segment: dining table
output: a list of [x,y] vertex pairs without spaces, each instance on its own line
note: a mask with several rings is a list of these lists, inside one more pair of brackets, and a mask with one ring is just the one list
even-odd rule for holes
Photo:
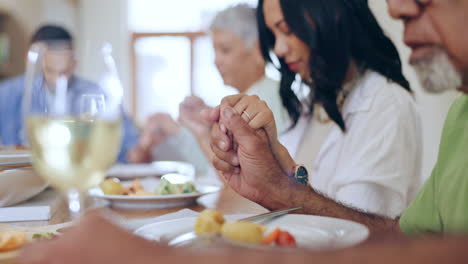
[[[167,239],[166,233],[181,235],[185,232],[190,232],[191,227],[187,228],[187,224],[193,225],[194,217],[200,212],[206,209],[216,209],[229,219],[240,219],[241,216],[262,214],[268,212],[267,209],[243,197],[227,186],[220,188],[218,192],[207,194],[199,198],[191,204],[186,206],[157,209],[122,209],[111,207],[112,203],[100,198],[88,196],[85,203],[87,210],[100,210],[116,224],[139,236],[152,240]],[[292,214],[278,219],[267,228],[276,228],[280,227],[294,235],[299,247],[318,249],[329,249],[350,247],[363,242],[368,238],[369,233],[366,227],[357,223],[338,219],[309,215]],[[39,195],[20,206],[41,206],[46,205],[50,206],[50,217],[47,221],[18,222],[0,223],[0,230],[18,229],[30,234],[63,233],[73,222],[69,213],[67,203],[63,196],[53,189],[49,188]],[[2,256],[0,251],[0,264],[16,262],[19,252],[15,251]],[[215,246],[225,246],[225,244]]]
[[[255,203],[244,198],[228,187],[221,187],[219,191],[202,196],[192,203],[186,206],[157,209],[121,209],[113,208],[109,203],[104,200],[88,196],[85,203],[86,209],[84,215],[89,211],[101,210],[107,217],[111,216],[114,223],[119,225],[124,229],[134,232],[139,228],[158,222],[167,220],[175,220],[188,217],[194,217],[196,213],[208,209],[216,209],[225,215],[246,214],[261,214],[269,211]],[[17,230],[28,233],[38,234],[52,232],[62,233],[67,228],[73,225],[74,221],[70,216],[66,200],[62,194],[52,188],[48,188],[44,192],[29,200],[13,207],[41,207],[45,206],[50,208],[50,216],[48,220],[42,221],[30,221],[4,222],[0,223],[0,231]],[[13,264],[17,262],[18,251],[0,252],[0,264]]]
[[[223,187],[219,192],[205,195],[198,199],[197,202],[187,206],[158,209],[119,209],[110,207],[102,201],[96,198],[88,198],[86,204],[87,210],[109,210],[118,217],[125,220],[145,219],[149,219],[161,216],[167,214],[174,213],[183,209],[189,209],[197,212],[201,212],[205,209],[215,209],[226,215],[233,214],[260,214],[268,211],[268,210],[253,202],[241,196],[229,187]],[[67,204],[64,198],[59,193],[52,189],[48,189],[44,193],[26,203],[34,204],[37,200],[47,204],[51,207],[50,215],[50,219],[46,221],[17,222],[3,223],[5,224],[24,227],[39,227],[43,226],[63,224],[71,221],[70,215],[68,211]]]

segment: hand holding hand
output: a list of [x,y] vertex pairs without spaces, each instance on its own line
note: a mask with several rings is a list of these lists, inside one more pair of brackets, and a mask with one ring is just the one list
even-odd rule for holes
[[186,98],[179,106],[179,122],[184,126],[191,130],[191,131],[197,138],[206,137],[209,133],[212,123],[206,121],[204,117],[201,113],[204,109],[205,110],[211,109],[204,102],[203,100],[195,96],[191,96]]
[[[269,138],[265,130],[261,129],[254,130],[241,116],[236,110],[229,106],[222,105],[220,109],[221,116],[219,124],[214,125],[212,130],[211,147],[215,155],[212,162],[215,168],[219,170],[222,174],[231,188],[243,196],[268,208],[279,208],[285,205],[286,198],[289,194],[289,186],[290,182],[282,170],[273,153],[270,147]],[[238,146],[237,150],[234,149],[234,143],[223,130],[230,131]]]
[[176,121],[175,122],[169,114],[162,113],[158,113],[149,117],[144,127],[139,140],[138,144],[130,151],[128,159],[131,162],[137,163],[144,162],[148,162],[152,161],[153,157],[151,152],[154,147],[160,144],[170,136],[176,135],[179,131],[180,128]]
[[[284,173],[289,175],[294,174],[295,162],[285,147],[279,142],[278,138],[276,125],[272,111],[269,108],[265,101],[261,100],[258,96],[252,96],[241,94],[239,95],[229,96],[223,99],[221,106],[221,108],[231,106],[235,112],[239,113],[248,125],[254,130],[264,129],[268,137],[270,148]],[[228,138],[224,138],[227,144],[235,150],[237,145],[236,140],[232,140],[232,136]],[[229,135],[230,132],[224,127],[222,118],[221,117],[220,124],[221,131]],[[231,165],[238,166],[234,163],[231,163]]]

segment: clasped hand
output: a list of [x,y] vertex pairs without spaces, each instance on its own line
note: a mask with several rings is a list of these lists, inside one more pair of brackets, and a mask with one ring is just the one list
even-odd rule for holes
[[267,200],[276,193],[277,188],[285,183],[288,174],[294,169],[295,163],[283,145],[279,144],[275,121],[272,113],[267,104],[256,96],[242,95],[235,95],[224,98],[220,106],[213,109],[207,114],[213,123],[210,143],[214,156],[212,162],[214,167],[221,173],[229,186],[244,197],[261,204],[268,204]]

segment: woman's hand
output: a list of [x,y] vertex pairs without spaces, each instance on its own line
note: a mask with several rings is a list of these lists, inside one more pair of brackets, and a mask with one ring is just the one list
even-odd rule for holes
[[206,122],[201,113],[204,110],[209,108],[204,102],[201,98],[195,96],[191,96],[185,98],[183,102],[179,106],[179,123],[189,129],[199,140],[208,136],[211,128],[211,123]]
[[177,134],[180,128],[176,121],[174,121],[170,115],[163,113],[158,113],[149,117],[144,127],[139,140],[138,144],[129,152],[128,157],[129,162],[136,163],[150,162],[153,160],[152,153],[152,149],[156,146],[160,144],[169,137]]
[[[238,95],[235,95],[224,98],[221,105],[221,109],[224,107],[232,107],[248,124],[253,130],[263,129],[266,131],[268,138],[271,150],[283,171],[288,175],[294,174],[295,162],[285,147],[279,142],[275,120],[272,112],[265,101],[261,100],[256,94],[252,96],[241,94]],[[222,118],[221,117],[220,124],[220,129],[225,133],[229,133],[224,126]],[[236,149],[236,143],[234,139],[233,145],[233,149]],[[232,165],[236,166],[236,164],[231,162]]]
[[276,125],[272,111],[269,108],[266,102],[262,100],[256,95],[252,95],[238,94],[240,95],[226,96],[222,101],[221,106],[230,106],[241,115],[241,116],[249,125],[249,126],[255,130],[262,128],[266,130],[271,146],[279,144]]

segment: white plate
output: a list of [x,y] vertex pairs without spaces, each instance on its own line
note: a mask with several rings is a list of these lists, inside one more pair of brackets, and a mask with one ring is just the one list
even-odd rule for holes
[[[13,205],[22,202],[31,198],[43,191],[48,186],[31,168],[25,168],[23,169],[14,169],[2,171],[0,173],[0,207],[4,207]],[[29,150],[2,149],[0,152],[0,163],[25,162],[29,162],[31,157]]]
[[[345,220],[333,218],[308,215],[301,215],[291,214],[279,218],[265,225],[268,229],[268,232],[276,228],[280,228],[289,232],[295,237],[298,247],[310,249],[332,249],[343,248],[353,246],[363,241],[368,237],[369,233],[368,229],[363,225],[353,222]],[[172,220],[150,224],[144,226],[136,230],[135,234],[149,240],[156,241],[171,239],[179,235],[193,230],[196,219],[195,217]],[[240,219],[249,215],[231,215],[224,217],[229,221]]]
[[30,161],[31,156],[29,151],[25,150],[0,150],[0,163],[15,162],[26,162]]
[[[111,207],[125,209],[158,209],[165,208],[180,207],[192,204],[201,196],[212,193],[218,192],[221,188],[218,186],[194,183],[198,192],[194,193],[177,195],[162,195],[140,196],[112,195],[105,195],[99,187],[92,188],[89,192],[90,196],[106,200],[109,202]],[[140,179],[140,181],[146,191],[154,191],[159,183],[159,179],[151,178]],[[132,182],[121,182],[126,186]]]
[[174,161],[157,161],[152,163],[146,164],[118,164],[114,166],[108,171],[107,176],[112,177],[118,178],[124,180],[147,177],[154,176],[159,176],[170,173],[178,173],[193,178],[195,177],[195,169],[193,165],[189,163]]

